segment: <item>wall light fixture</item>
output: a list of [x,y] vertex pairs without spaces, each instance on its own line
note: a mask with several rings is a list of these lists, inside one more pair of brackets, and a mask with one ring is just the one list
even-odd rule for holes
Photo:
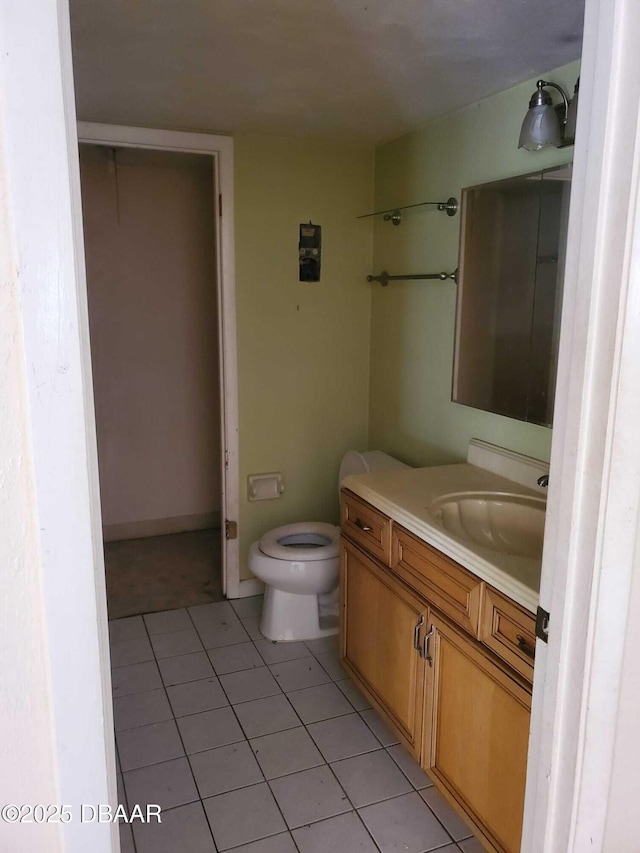
[[[531,97],[528,110],[523,121],[520,134],[518,147],[531,151],[536,151],[548,146],[563,147],[573,143],[575,131],[575,116],[577,109],[577,102],[578,82],[576,85],[573,99],[569,100],[563,88],[552,82],[539,79],[536,84],[536,90]],[[554,107],[548,88],[556,89],[562,97],[562,102]]]

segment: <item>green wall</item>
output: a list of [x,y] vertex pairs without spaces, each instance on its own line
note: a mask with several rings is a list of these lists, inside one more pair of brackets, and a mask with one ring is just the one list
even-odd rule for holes
[[[371,147],[254,135],[235,136],[236,273],[239,377],[241,578],[250,577],[245,559],[251,542],[276,525],[309,519],[338,522],[337,481],[339,462],[346,449],[380,448],[417,467],[465,459],[468,442],[473,436],[547,460],[552,431],[450,403],[456,287],[450,282],[399,282],[384,288],[366,283],[366,274],[386,269],[393,273],[451,270],[457,265],[460,220],[424,208],[406,213],[400,226],[355,217],[371,210],[459,195],[463,187],[570,161],[572,148],[531,153],[517,150],[519,127],[536,79],[431,122],[420,129],[376,148]],[[323,266],[321,283],[298,283],[297,243],[299,223],[310,220],[323,226]],[[281,470],[286,490],[281,500],[251,503],[247,500],[246,475]],[[573,91],[579,64],[542,74]]]
[[[371,297],[365,278],[371,269],[372,220],[356,220],[358,215],[370,211],[373,200],[373,147],[277,138],[259,135],[237,135],[235,139],[236,278],[239,375],[240,518],[241,577],[250,577],[245,561],[250,543],[274,526],[295,521],[338,521],[337,477],[340,460],[347,448],[367,449],[368,395]],[[320,283],[298,282],[298,225],[309,220],[322,226],[323,253]],[[285,492],[280,500],[256,502],[247,501],[246,475],[279,470],[284,474]]]
[[[550,456],[551,430],[461,406],[450,401],[453,356],[456,285],[437,282],[397,282],[385,288],[372,284],[372,303],[369,446],[382,449],[415,466],[438,464],[465,459],[469,440],[474,436],[545,460]],[[377,209],[460,196],[463,187],[533,171],[571,161],[573,149],[548,149],[533,153],[517,149],[518,131],[537,78],[426,124],[423,128],[377,147],[375,163],[375,197]],[[407,212],[398,228],[376,217],[373,268],[394,274],[451,271],[457,267],[460,215],[451,218],[430,208],[421,208]],[[558,83],[571,93],[580,69],[578,62],[539,75]]]

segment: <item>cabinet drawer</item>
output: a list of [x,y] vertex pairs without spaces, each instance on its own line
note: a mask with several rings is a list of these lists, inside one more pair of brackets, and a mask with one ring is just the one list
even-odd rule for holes
[[391,520],[368,504],[349,492],[343,490],[341,506],[341,525],[343,533],[370,553],[388,565],[390,561],[391,541]]
[[394,572],[412,588],[427,599],[432,605],[459,625],[477,637],[480,617],[480,606],[482,585],[481,581],[456,563],[400,527],[394,525],[393,532],[391,568]]
[[485,593],[481,623],[480,640],[528,681],[532,683],[535,649],[535,619],[533,615],[488,586]]

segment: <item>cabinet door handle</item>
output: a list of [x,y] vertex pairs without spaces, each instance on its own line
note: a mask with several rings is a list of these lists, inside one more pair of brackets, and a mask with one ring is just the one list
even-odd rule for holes
[[371,532],[373,528],[364,524],[361,520],[360,518],[356,518],[355,523],[356,526],[364,532]]
[[432,626],[429,632],[425,634],[423,642],[423,655],[424,659],[428,662],[429,666],[433,666],[433,660],[429,652],[429,641],[435,632],[435,628],[436,627]]
[[419,638],[420,630],[424,624],[424,616],[421,614],[417,623],[414,628],[414,633],[413,644],[414,648],[422,658],[423,654]]
[[535,657],[535,648],[531,647],[525,638],[520,635],[516,636],[518,648],[528,656],[532,661]]

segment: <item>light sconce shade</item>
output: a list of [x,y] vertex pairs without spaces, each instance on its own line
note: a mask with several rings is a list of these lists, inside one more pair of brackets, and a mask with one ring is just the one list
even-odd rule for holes
[[[523,121],[520,134],[518,147],[531,151],[536,151],[548,146],[560,147],[573,138],[564,132],[569,115],[569,102],[563,89],[558,84],[538,79],[536,90],[531,97],[528,110]],[[554,88],[560,92],[563,102],[557,109],[553,106],[551,96],[545,89],[549,87]],[[557,114],[562,110],[562,115]]]

